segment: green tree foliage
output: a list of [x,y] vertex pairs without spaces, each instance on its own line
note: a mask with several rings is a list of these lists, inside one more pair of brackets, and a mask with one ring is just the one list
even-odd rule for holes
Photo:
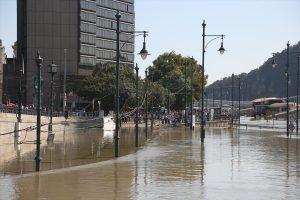
[[[171,109],[184,109],[185,89],[185,67],[186,65],[188,103],[190,102],[191,80],[191,76],[193,76],[193,99],[197,101],[200,97],[201,82],[200,67],[195,59],[171,52],[160,55],[149,68],[148,83],[148,106],[152,105],[155,107],[167,107],[169,99]],[[76,83],[75,92],[81,97],[86,100],[101,100],[102,106],[105,110],[114,110],[115,94],[115,64],[107,64],[107,65],[96,67],[92,75],[84,78]],[[136,76],[134,72],[134,69],[128,66],[122,66],[120,69],[120,103],[121,111],[128,111],[135,108],[135,92]],[[145,106],[145,80],[139,79],[139,98],[140,106]]]
[[[86,77],[81,80],[77,81],[76,88],[75,92],[81,97],[86,100],[92,101],[93,99],[101,101],[102,108],[106,110],[114,110],[115,94],[115,65],[111,64],[108,64],[100,67],[96,67],[92,75]],[[132,68],[127,66],[120,66],[120,108],[125,109],[131,107],[134,100],[134,93],[133,95],[135,81],[135,77],[134,72]]]
[[183,57],[182,55],[172,52],[170,53],[165,53],[161,55],[155,60],[153,61],[153,65],[149,67],[149,80],[154,82],[162,86],[165,88],[164,95],[164,101],[160,103],[166,107],[167,105],[167,101],[168,89],[170,92],[170,105],[171,109],[176,109],[176,110],[184,108],[185,90],[185,65],[186,67],[187,82],[188,96],[190,102],[191,80],[191,76],[193,76],[193,99],[198,101],[200,97],[201,85],[201,81],[200,66],[194,58],[188,57]]

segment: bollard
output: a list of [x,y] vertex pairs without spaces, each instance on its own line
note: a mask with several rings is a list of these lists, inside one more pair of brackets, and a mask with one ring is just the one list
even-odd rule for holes
[[15,125],[14,132],[15,141],[18,145],[20,142],[20,122],[15,122]]
[[49,124],[48,127],[48,131],[47,142],[53,142],[54,140],[54,136],[55,136],[52,129],[54,127],[52,125],[54,124]]
[[100,127],[102,127],[103,129],[104,125],[104,110],[101,110],[99,113]]
[[48,131],[47,142],[53,142],[54,140],[54,133],[53,135],[52,131]]

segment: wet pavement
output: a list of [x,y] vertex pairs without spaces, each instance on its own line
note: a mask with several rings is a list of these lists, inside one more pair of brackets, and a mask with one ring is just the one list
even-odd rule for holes
[[[250,130],[233,131],[218,129],[208,129],[204,145],[200,143],[199,128],[192,132],[188,129],[182,128],[164,128],[154,131],[156,136],[136,152],[134,145],[134,128],[129,128],[122,131],[124,136],[121,142],[121,152],[124,156],[118,159],[110,159],[113,155],[113,142],[111,137],[96,129],[70,134],[64,143],[56,143],[51,147],[45,146],[44,149],[42,169],[46,170],[51,169],[55,170],[41,172],[39,175],[32,173],[21,175],[13,175],[20,172],[20,167],[16,167],[16,163],[20,162],[17,157],[11,164],[6,165],[6,175],[0,178],[0,199],[150,199],[231,199],[300,199],[300,139],[294,138],[286,138],[284,133],[277,132]],[[22,160],[31,160],[34,156],[34,152],[25,156]],[[23,172],[27,172],[32,166],[28,165]],[[54,168],[77,166],[77,167],[58,169]]]

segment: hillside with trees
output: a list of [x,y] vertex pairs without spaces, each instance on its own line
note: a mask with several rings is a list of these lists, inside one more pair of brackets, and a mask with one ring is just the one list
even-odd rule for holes
[[[252,100],[257,98],[266,97],[286,97],[286,75],[285,75],[287,59],[287,51],[286,49],[281,52],[277,52],[274,56],[277,65],[274,69],[272,66],[273,57],[271,57],[264,62],[260,67],[247,73],[243,73],[235,76],[234,81],[234,99],[237,100],[238,98],[238,76],[241,81],[241,100]],[[290,55],[289,59],[290,63],[289,72],[290,77],[289,88],[290,96],[296,96],[296,88],[298,61],[298,57],[300,54],[295,52],[300,52],[300,41],[297,45],[290,46]],[[220,87],[224,88],[223,89],[223,100],[226,96],[231,97],[231,77],[226,77],[213,83],[206,88],[209,98],[211,98],[214,89],[214,96],[216,99],[220,99]]]

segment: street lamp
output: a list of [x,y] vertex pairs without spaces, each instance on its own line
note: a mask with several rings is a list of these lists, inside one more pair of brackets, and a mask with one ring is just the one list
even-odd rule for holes
[[272,67],[275,68],[276,68],[277,64],[275,60],[275,55],[277,54],[273,53]]
[[226,50],[224,49],[223,45],[223,41],[224,35],[221,35],[221,38],[222,40],[220,49],[218,50],[222,56],[224,54]]
[[223,104],[222,106],[223,102],[223,98],[222,100],[223,96],[223,88],[221,85],[220,90],[220,106],[221,113],[222,115],[222,110]]
[[213,100],[212,104],[213,102],[213,107],[215,107],[215,88],[213,86],[212,91],[212,102]]
[[[290,45],[288,41],[287,46],[287,62],[285,72],[284,71],[286,78],[286,84],[287,92],[286,96],[287,102],[286,106],[287,108],[287,125],[286,123],[287,136],[289,136],[289,81],[290,83],[289,76],[289,59],[290,53],[289,49]],[[300,63],[300,57],[298,57],[297,77],[297,87],[296,96],[297,101],[296,116],[296,133],[298,136],[299,128],[299,74],[300,66],[299,61]],[[277,66],[277,64],[274,57],[275,55],[275,53],[273,53],[272,68],[273,66],[273,68]],[[300,54],[300,52],[292,52],[292,54]]]
[[139,83],[138,85],[139,79],[138,75],[139,73],[139,68],[137,63],[135,68],[136,72],[136,111],[135,128],[135,146],[138,147],[139,145],[139,134],[138,130],[139,128],[138,124],[139,118],[138,120],[139,116],[139,98],[138,100],[139,92],[138,94],[139,88]]
[[50,122],[48,126],[48,138],[47,140],[51,139],[49,137],[51,134],[52,136],[52,132],[53,116],[53,88],[54,80],[54,76],[57,72],[57,66],[52,60],[52,64],[48,66],[48,72],[51,76],[51,82],[50,99]]
[[194,129],[193,128],[193,80],[194,68],[192,65],[191,76],[191,90],[190,94],[191,98],[190,105],[190,114],[191,112],[190,119],[190,130]]
[[234,116],[234,74],[232,74],[231,83],[231,128],[233,128]]
[[145,134],[147,140],[148,137],[148,72],[149,71],[145,70]]
[[[219,38],[221,38],[221,46],[218,51],[219,51],[221,55],[224,54],[225,50],[223,43],[224,35],[208,35],[205,33],[205,29],[206,25],[205,21],[203,21],[202,26],[203,30],[202,39],[203,39],[202,46],[202,76],[201,93],[202,93],[201,98],[201,142],[204,142],[205,135],[204,124],[204,76],[205,62],[204,64],[205,58],[204,59],[205,54],[205,50],[208,45],[213,41]],[[205,42],[205,38],[206,36],[209,37],[215,37],[206,44]]]
[[145,30],[143,33],[143,39],[144,39],[143,43],[143,47],[139,54],[143,60],[146,60],[147,56],[150,55],[147,50],[146,47],[146,39],[147,33]]
[[101,116],[101,101],[100,100],[96,101],[98,102],[98,107],[99,115],[99,119]]
[[[290,45],[288,41],[287,46],[287,61],[286,68],[284,72],[284,73],[286,77],[286,107],[287,111],[286,120],[286,125],[287,137],[289,137],[289,49]],[[275,58],[273,57],[273,61],[272,62],[272,66],[273,68],[277,66],[276,61],[275,63]],[[273,55],[274,56],[275,55],[273,52]],[[298,113],[297,114],[298,116]]]
[[187,126],[187,63],[184,63],[184,67],[185,81],[185,126]]
[[22,58],[22,65],[20,66],[19,75],[19,91],[18,106],[18,115],[17,122],[20,123],[21,123],[22,107],[22,78],[24,74],[24,64],[23,55]]
[[35,60],[37,65],[37,109],[36,107],[37,113],[37,118],[36,131],[37,135],[36,144],[36,155],[35,159],[36,163],[36,167],[35,169],[36,171],[40,171],[40,147],[41,139],[40,141],[41,127],[41,69],[43,60],[40,55],[39,51],[37,51],[37,55]]
[[119,77],[121,52],[122,48],[126,45],[129,40],[136,36],[143,35],[144,39],[143,45],[143,49],[140,51],[139,55],[141,55],[142,59],[146,59],[149,54],[147,50],[146,49],[146,43],[145,39],[147,35],[147,31],[137,31],[133,32],[134,36],[130,38],[125,42],[121,48],[120,47],[120,34],[122,33],[120,30],[120,23],[121,15],[119,11],[118,11],[115,16],[117,21],[117,25],[116,36],[117,34],[116,40],[117,44],[116,53],[116,79],[115,86],[116,84],[115,104],[115,111],[116,115],[115,126],[115,134],[114,138],[115,144],[115,157],[119,157],[119,138],[120,140],[119,133],[120,126],[119,123],[120,101],[119,81],[120,77]]
[[296,131],[298,137],[299,131],[299,76],[300,72],[299,74],[300,68],[300,56],[298,56],[298,60],[297,75],[297,106],[296,121],[297,119],[296,124]]
[[241,79],[239,75],[238,80],[238,101],[239,99],[238,108],[238,116],[239,114],[238,118],[239,116],[238,120],[239,124],[240,127],[241,115]]

